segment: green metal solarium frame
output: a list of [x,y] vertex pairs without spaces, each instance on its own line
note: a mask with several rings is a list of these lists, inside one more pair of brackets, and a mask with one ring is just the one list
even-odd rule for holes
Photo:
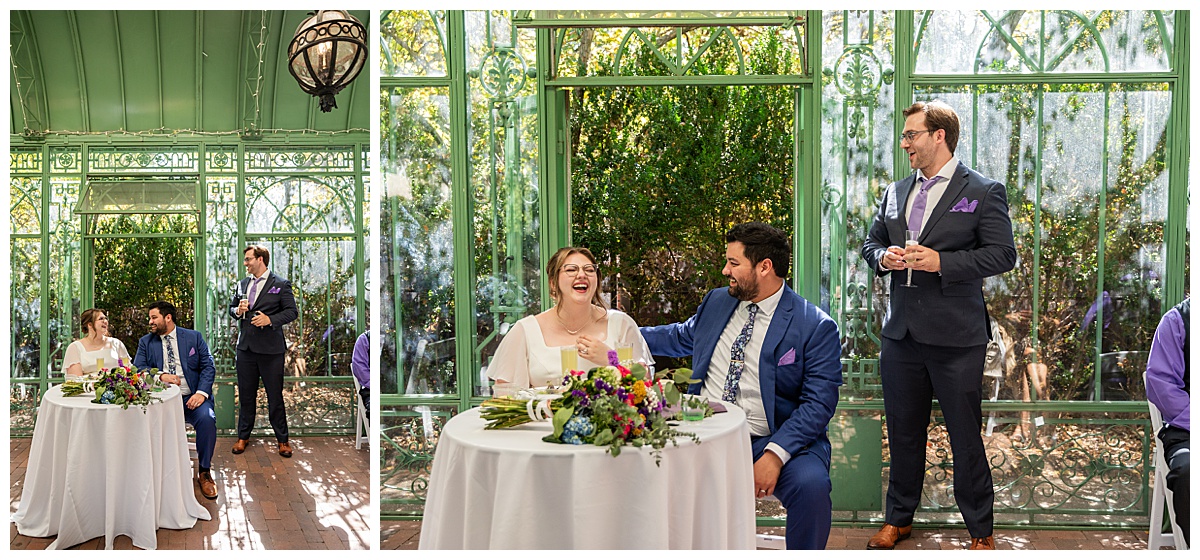
[[[918,99],[963,91],[972,104],[964,117],[965,162],[972,165],[982,158],[980,97],[989,88],[1028,85],[1038,101],[1036,146],[1043,145],[1044,96],[1052,87],[1096,84],[1104,105],[1104,139],[1098,184],[1108,186],[1109,106],[1121,87],[1144,84],[1169,92],[1165,134],[1166,209],[1162,227],[1161,290],[1156,314],[1184,297],[1187,275],[1186,231],[1190,22],[1189,12],[1139,12],[1164,64],[1152,71],[1111,66],[1100,29],[1129,12],[964,12],[962,17],[983,22],[985,36],[994,33],[1021,65],[1019,69],[921,70],[920,50],[939,13],[930,11],[814,11],[743,14],[698,14],[493,12],[471,31],[463,11],[438,11],[421,15],[444,63],[444,73],[382,75],[382,112],[387,113],[389,93],[435,88],[447,95],[454,294],[454,392],[381,394],[383,482],[382,513],[385,518],[419,518],[436,427],[429,417],[444,419],[481,402],[481,347],[497,334],[481,339],[474,312],[488,310],[497,326],[550,303],[546,287],[511,271],[507,281],[540,289],[525,300],[478,302],[475,236],[492,234],[492,249],[538,270],[555,248],[571,243],[570,153],[564,91],[573,88],[660,86],[781,86],[795,90],[793,203],[794,289],[804,297],[824,304],[839,323],[847,350],[843,357],[847,385],[830,430],[832,439],[854,431],[859,437],[842,439],[843,453],[856,457],[857,465],[836,461],[833,467],[835,522],[870,524],[881,518],[882,489],[872,484],[850,484],[883,471],[881,414],[875,360],[853,352],[878,340],[877,294],[871,279],[853,266],[854,256],[838,252],[849,243],[846,218],[851,210],[870,209],[884,185],[909,173],[907,161],[894,151],[881,161],[851,151],[851,141],[874,145],[895,138],[904,123],[892,113]],[[1038,401],[1000,400],[984,403],[985,414],[1054,416],[1046,424],[1080,426],[1098,440],[1131,429],[1141,450],[1133,459],[1110,447],[1083,462],[1099,466],[1084,482],[1055,482],[1043,466],[1072,452],[1075,442],[1005,448],[1019,474],[998,480],[997,526],[1144,526],[1148,514],[1151,438],[1142,401]],[[567,28],[627,29],[625,41],[646,27],[676,27],[775,26],[801,30],[802,71],[786,75],[722,74],[563,76],[557,70]],[[499,225],[493,216],[480,219],[479,204],[494,211],[505,202],[480,196],[476,176],[492,182],[523,163],[472,144],[471,103],[480,103],[481,76],[504,88],[504,80],[519,81],[523,107],[535,103],[537,196],[537,258],[524,254],[520,238],[499,236],[527,226],[518,217]],[[405,328],[422,328],[406,324],[400,299],[405,279],[397,274],[383,289],[391,292],[397,364],[386,364],[382,376],[405,377]],[[1009,32],[1013,18],[1032,17],[1040,36],[1050,37],[1056,22],[1069,21],[1078,33],[1056,48],[1035,41],[1036,53]],[[961,526],[951,496],[927,495],[919,513],[926,526]],[[1062,71],[1075,50],[1100,49],[1101,71]],[[1034,224],[1041,223],[1042,153],[1039,147],[1033,164]],[[1082,494],[1083,486],[1105,481],[1128,491],[1096,500]],[[1103,331],[1096,328],[1094,347],[1095,387],[1099,396]],[[1104,291],[1104,238],[1100,236],[1096,293]],[[761,525],[782,525],[778,512],[760,504]],[[490,55],[522,62],[514,68],[485,65]],[[382,202],[396,213],[405,201],[389,191]],[[1040,245],[1033,249],[1034,291],[1038,288]],[[1101,231],[1106,233],[1103,188],[1098,191]],[[944,458],[929,466],[942,478],[950,465]],[[478,157],[493,174],[472,176]],[[1041,295],[1033,294],[1034,341]],[[381,248],[384,261],[399,253],[396,246]],[[984,60],[982,41],[972,60]],[[386,176],[392,156],[382,155]],[[476,230],[489,222],[494,232]],[[1035,488],[1047,499],[1032,499]],[[474,128],[475,136],[492,132]]]
[[[234,351],[236,328],[226,311],[233,283],[243,275],[241,247],[252,241],[274,248],[272,267],[293,281],[301,316],[286,331],[294,355],[302,357],[306,348],[321,355],[325,367],[288,379],[289,421],[297,434],[351,433],[354,423],[349,351],[356,334],[366,329],[366,216],[369,191],[369,84],[363,77],[338,95],[339,108],[327,115],[318,111],[316,99],[302,92],[286,69],[286,50],[298,24],[308,16],[302,11],[14,11],[11,15],[10,215],[13,262],[29,266],[13,274],[12,418],[14,435],[32,433],[33,409],[48,385],[61,381],[59,367],[66,345],[78,336],[78,313],[92,305],[96,275],[91,256],[94,239],[115,237],[92,231],[97,214],[123,213],[119,195],[105,211],[76,208],[86,189],[102,180],[136,186],[141,180],[181,180],[195,190],[188,205],[168,212],[195,215],[195,229],[170,236],[195,239],[194,324],[210,344],[217,367],[215,399],[219,431],[231,434],[236,422]],[[330,329],[324,341],[304,339],[302,332]],[[148,206],[130,210],[130,214],[161,212]],[[271,433],[261,413],[257,433]],[[369,22],[368,11],[353,11],[360,20]],[[304,387],[332,387],[335,391],[310,391]],[[127,238],[163,235],[130,233]],[[132,186],[124,196],[139,194]]]

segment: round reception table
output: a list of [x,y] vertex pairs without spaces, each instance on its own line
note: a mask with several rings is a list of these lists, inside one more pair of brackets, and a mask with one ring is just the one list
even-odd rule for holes
[[625,446],[617,458],[606,453],[605,447],[548,443],[541,440],[553,430],[549,421],[535,422],[505,430],[486,430],[478,408],[466,411],[448,421],[441,432],[434,458],[419,544],[421,549],[751,549],[755,546],[755,503],[749,430],[742,410],[726,403],[729,410],[698,422],[679,422],[679,430],[696,433],[703,442],[698,445],[685,437],[663,449],[661,465],[657,466],[650,450]]
[[116,535],[129,535],[134,546],[144,549],[156,549],[156,529],[185,529],[193,527],[197,519],[210,520],[210,514],[195,498],[179,387],[172,387],[154,394],[163,400],[142,408],[91,403],[92,395],[64,397],[60,386],[46,391],[37,416],[20,503],[13,519],[20,534],[33,537],[58,536],[48,549],[63,549],[103,535],[106,549],[111,549]]

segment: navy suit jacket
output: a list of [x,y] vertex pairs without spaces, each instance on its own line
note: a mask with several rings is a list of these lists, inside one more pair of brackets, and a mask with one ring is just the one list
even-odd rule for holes
[[[211,353],[201,334],[197,331],[176,326],[177,345],[180,353],[178,357],[183,369],[183,375],[194,394],[201,391],[210,396],[213,394],[212,387],[215,377],[215,367]],[[133,364],[140,370],[156,368],[165,374],[162,339],[158,334],[150,333],[140,338]]]
[[[827,441],[826,430],[838,400],[838,388],[842,383],[840,336],[835,320],[784,285],[782,295],[766,334],[759,358],[759,382],[772,442],[794,455],[819,440]],[[675,357],[691,356],[693,360],[693,378],[702,381],[691,386],[688,391],[698,394],[707,375],[716,344],[740,301],[729,295],[727,286],[708,292],[693,317],[681,323],[639,328],[653,355]],[[788,351],[793,351],[794,360],[791,364],[778,365]]]
[[[230,304],[229,315],[238,321],[240,329],[237,349],[262,354],[284,354],[287,349],[282,326],[298,318],[298,313],[290,282],[272,271],[259,288],[253,304],[242,319],[236,314],[240,300],[248,293],[251,277],[244,278],[238,283],[239,288]],[[261,328],[250,324],[256,311],[261,311],[271,317],[271,325]]]
[[[1005,186],[981,175],[959,162],[943,195],[931,212],[918,240],[921,245],[939,252],[942,274],[914,270],[912,280],[916,288],[898,286],[906,279],[906,271],[897,271],[891,278],[890,302],[883,324],[882,335],[899,341],[908,333],[919,343],[955,347],[967,347],[986,344],[991,336],[982,289],[984,278],[1010,271],[1016,264],[1016,252]],[[879,264],[888,246],[904,246],[907,223],[905,212],[908,198],[917,183],[915,171],[911,176],[891,184],[886,190],[862,249],[863,258],[879,276],[893,271],[880,270]],[[971,211],[949,211],[957,205]]]

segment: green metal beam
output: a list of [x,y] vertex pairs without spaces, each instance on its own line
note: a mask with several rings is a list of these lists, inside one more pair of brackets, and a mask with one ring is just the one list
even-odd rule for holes
[[549,85],[557,87],[629,87],[722,86],[809,85],[815,83],[814,77],[793,75],[706,75],[702,76],[608,76],[560,77],[549,81]]
[[448,70],[451,80],[449,95],[450,110],[451,158],[452,163],[451,176],[454,261],[454,319],[456,338],[455,346],[457,385],[459,389],[461,410],[467,408],[470,397],[471,380],[480,365],[474,363],[473,350],[476,344],[474,283],[476,277],[473,255],[474,198],[471,183],[471,149],[469,141],[470,122],[468,111],[468,90],[466,50],[468,46],[463,11],[450,11],[447,15],[448,39]]
[[1167,155],[1167,162],[1169,171],[1167,216],[1164,237],[1166,252],[1164,266],[1166,273],[1161,313],[1183,300],[1188,291],[1188,279],[1183,273],[1186,269],[1189,257],[1187,249],[1190,165],[1191,140],[1190,135],[1190,100],[1195,97],[1190,89],[1190,10],[1177,10],[1175,14],[1176,36],[1172,61],[1179,76],[1171,89],[1171,115],[1168,124],[1168,137],[1171,141],[1171,149]]

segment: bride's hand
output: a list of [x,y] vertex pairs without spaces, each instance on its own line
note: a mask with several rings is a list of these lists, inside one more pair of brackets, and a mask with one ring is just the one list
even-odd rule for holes
[[607,352],[611,349],[602,342],[585,335],[577,337],[576,346],[580,355],[595,363],[602,364],[607,364]]

